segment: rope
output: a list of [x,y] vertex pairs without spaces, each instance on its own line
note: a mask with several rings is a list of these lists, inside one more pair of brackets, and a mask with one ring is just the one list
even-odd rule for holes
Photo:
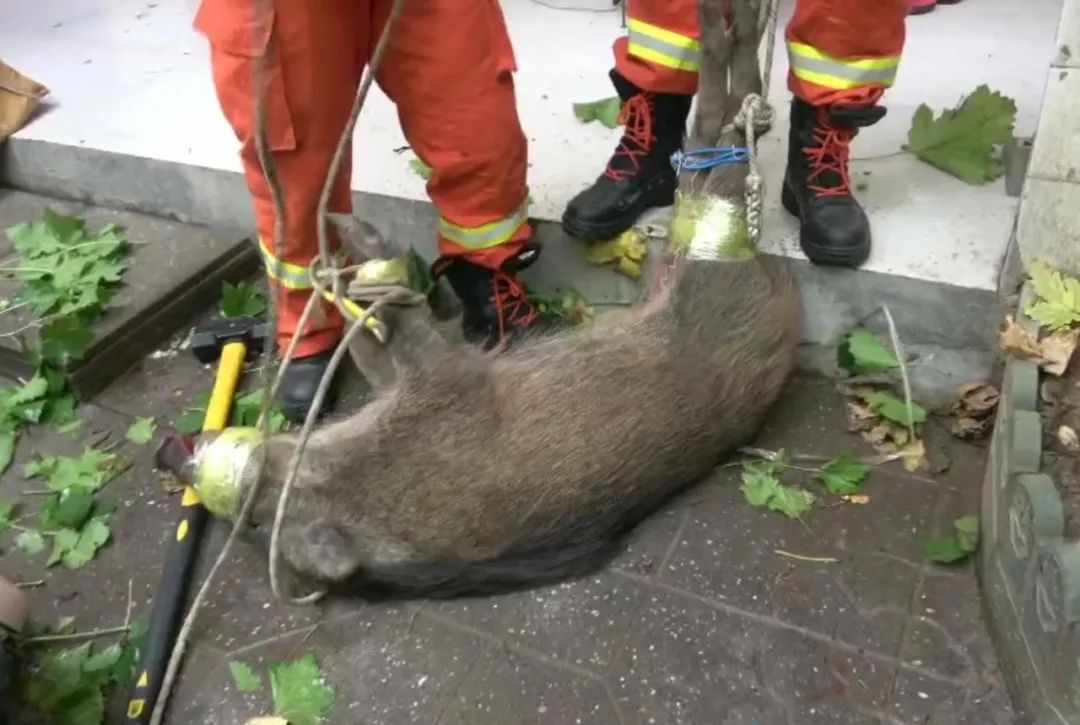
[[777,0],[763,0],[758,23],[758,38],[765,43],[765,54],[762,73],[762,94],[749,94],[743,100],[741,106],[732,123],[725,127],[724,131],[739,130],[745,134],[749,169],[746,179],[745,198],[747,226],[751,244],[756,247],[760,239],[764,192],[763,181],[758,165],[756,143],[757,136],[768,130],[772,125],[775,111],[766,101],[770,86],[777,25]]
[[723,165],[748,163],[749,153],[746,147],[727,146],[729,147],[713,147],[697,149],[688,152],[678,151],[672,157],[671,162],[676,173],[683,171],[704,171]]

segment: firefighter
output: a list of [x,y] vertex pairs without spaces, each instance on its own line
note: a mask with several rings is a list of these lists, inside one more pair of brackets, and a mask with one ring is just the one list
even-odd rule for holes
[[[434,170],[426,189],[439,214],[437,275],[444,275],[463,303],[465,337],[487,347],[502,339],[511,342],[524,330],[555,326],[557,319],[540,313],[527,299],[516,273],[536,259],[537,250],[529,246],[527,144],[516,110],[514,81],[515,59],[498,0],[428,0],[422,3],[407,3],[376,81],[396,106],[404,134],[415,153]],[[194,26],[209,39],[213,80],[222,111],[241,143],[241,159],[251,196],[267,274],[279,293],[277,336],[281,349],[290,341],[311,290],[305,269],[318,252],[316,237],[317,203],[334,150],[343,129],[365,65],[387,19],[392,0],[322,0],[318,3],[275,2],[272,17],[257,17],[254,0],[202,0]],[[304,419],[334,346],[341,338],[343,321],[335,307],[325,303],[304,332],[281,388],[280,402],[289,420]],[[253,134],[253,67],[266,53],[272,34],[275,42],[267,102],[269,145],[285,192],[286,224],[283,255],[277,258],[273,250],[274,207],[257,158]],[[332,192],[330,212],[351,211],[349,153]]]
[[[895,80],[905,35],[905,19],[911,0],[798,0],[785,34],[790,66],[787,85],[792,93],[787,167],[781,192],[783,207],[800,220],[800,244],[807,257],[816,264],[855,267],[867,260],[872,242],[869,220],[853,196],[848,171],[849,147],[859,129],[877,122],[886,112],[877,102]],[[614,42],[615,67],[609,74],[622,101],[625,132],[601,177],[569,203],[561,223],[568,234],[587,241],[609,239],[630,227],[645,209],[672,204],[677,181],[669,159],[682,146],[692,95],[696,91],[699,51],[698,0],[628,0],[628,34]]]

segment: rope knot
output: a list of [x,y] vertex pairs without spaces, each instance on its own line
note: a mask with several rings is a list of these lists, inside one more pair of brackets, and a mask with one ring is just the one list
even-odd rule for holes
[[743,100],[739,110],[733,121],[733,125],[744,132],[752,129],[756,133],[762,133],[771,128],[774,118],[774,110],[760,94],[749,94]]

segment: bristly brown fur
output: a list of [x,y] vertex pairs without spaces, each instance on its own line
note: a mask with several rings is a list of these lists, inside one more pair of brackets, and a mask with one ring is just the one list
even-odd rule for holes
[[[374,400],[353,416],[323,425],[311,436],[285,515],[281,538],[283,560],[295,577],[366,595],[448,596],[495,591],[578,576],[596,568],[613,552],[621,536],[671,496],[707,476],[723,458],[755,435],[792,371],[802,318],[797,287],[784,261],[759,257],[741,263],[679,259],[658,291],[636,309],[599,318],[590,326],[534,340],[493,357],[437,333],[426,309],[388,307],[383,317],[393,334],[385,351],[367,340],[354,346],[354,357],[376,392]],[[266,532],[296,440],[291,434],[271,439],[263,489],[251,522]],[[337,218],[342,238],[359,258],[388,251],[371,228]],[[710,192],[740,204],[746,168],[727,166],[710,175]],[[707,27],[704,45],[715,55],[746,53],[736,35],[715,24]],[[703,66],[701,98],[726,98],[727,69]],[[723,126],[735,111],[725,106],[698,109],[694,128]],[[714,19],[723,0],[704,0],[703,17]]]

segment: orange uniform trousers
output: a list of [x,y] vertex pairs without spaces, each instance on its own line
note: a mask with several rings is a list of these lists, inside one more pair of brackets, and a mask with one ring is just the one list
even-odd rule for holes
[[[797,0],[794,15],[787,26],[785,36],[791,68],[787,84],[794,95],[813,105],[873,105],[894,82],[904,41],[909,0]],[[614,43],[616,70],[643,90],[659,93],[692,94],[696,91],[700,46],[698,0],[627,0],[628,33]]]
[[[222,111],[241,144],[241,157],[254,208],[267,274],[279,293],[277,340],[283,348],[291,339],[311,290],[305,269],[318,252],[316,237],[317,203],[334,150],[343,129],[361,76],[388,16],[391,0],[274,0],[271,17],[257,17],[255,0],[203,0],[194,24],[209,40],[214,84]],[[396,106],[404,135],[418,157],[433,169],[426,189],[440,215],[439,244],[441,255],[468,254],[473,261],[495,268],[517,253],[531,233],[527,215],[527,144],[517,114],[513,78],[516,63],[498,0],[427,0],[407,3],[376,81]],[[274,42],[268,94],[268,139],[285,195],[286,226],[281,257],[273,251],[274,207],[256,155],[253,131],[254,106],[253,81],[257,65]],[[343,322],[334,306],[323,305],[303,336],[296,355],[307,356],[327,350],[339,339]],[[349,153],[331,196],[331,212],[348,212],[351,208]]]

